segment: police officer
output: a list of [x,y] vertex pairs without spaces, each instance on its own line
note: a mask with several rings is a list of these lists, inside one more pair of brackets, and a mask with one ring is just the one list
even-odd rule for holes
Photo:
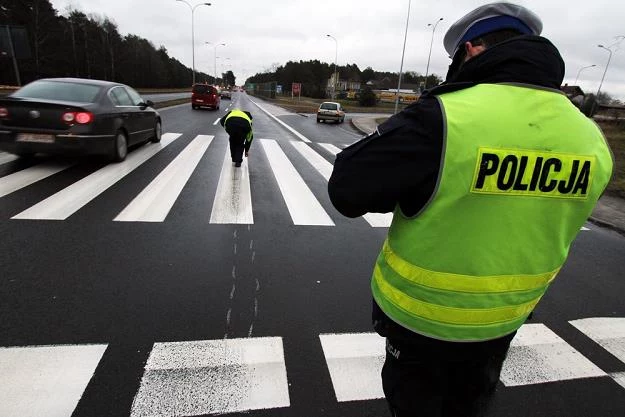
[[538,16],[524,7],[507,3],[493,3],[477,8],[450,26],[443,43],[452,60],[444,83],[424,93],[417,102],[380,125],[376,132],[339,153],[328,186],[332,203],[344,216],[357,217],[369,212],[394,212],[393,221],[375,265],[371,285],[373,297],[373,322],[375,330],[387,339],[387,354],[382,373],[383,388],[393,416],[482,416],[496,385],[511,340],[538,303],[567,258],[569,248],[609,181],[614,161],[600,129],[583,115],[559,90],[564,74],[564,62],[555,46],[540,35],[543,26]]
[[221,118],[220,123],[229,135],[229,140],[231,156],[232,160],[236,167],[241,167],[244,150],[247,158],[253,138],[252,123],[252,116],[250,112],[237,109],[233,109],[227,113]]

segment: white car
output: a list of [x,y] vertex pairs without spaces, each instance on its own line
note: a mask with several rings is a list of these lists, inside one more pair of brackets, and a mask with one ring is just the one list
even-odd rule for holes
[[345,113],[341,107],[340,103],[332,102],[322,102],[317,112],[317,123],[324,121],[331,120],[337,123],[343,123],[345,118]]

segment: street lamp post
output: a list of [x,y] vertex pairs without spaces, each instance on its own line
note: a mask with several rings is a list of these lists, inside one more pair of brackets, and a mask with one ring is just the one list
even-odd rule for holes
[[429,52],[425,78],[425,89],[427,89],[428,78],[429,72],[429,68],[431,55],[433,42],[434,33],[439,22],[443,20],[442,16],[435,24],[428,24],[428,27],[433,26],[432,32],[431,41]]
[[[222,46],[226,46],[226,44],[224,43],[214,44],[214,84],[217,84],[217,68],[216,63],[217,57],[216,52],[217,54],[217,47]],[[205,44],[213,44],[210,42],[205,42]]]
[[606,75],[611,59],[612,55],[612,51],[610,47],[606,47],[602,45],[598,45],[598,47],[606,50],[609,52],[609,56],[608,61],[604,70],[604,71],[596,96],[595,103],[598,99],[601,91],[602,85]]
[[411,4],[411,0],[409,0],[407,18],[406,23],[405,34],[402,52],[402,55],[398,80],[398,85],[396,93],[395,102],[394,114],[397,113],[399,100],[399,92],[401,85],[403,70],[403,66],[407,36],[409,21]]
[[577,74],[574,84],[576,86],[581,72],[585,69],[593,67],[596,67],[596,65],[594,64],[591,65],[582,67],[583,68],[580,68]]
[[338,47],[338,43],[337,39],[333,36],[329,34],[326,35],[326,36],[333,39],[335,42],[335,54],[334,69],[333,90],[333,99],[336,99],[336,94],[337,74],[337,65]]
[[200,3],[193,6],[185,0],[176,0],[177,2],[181,2],[187,4],[191,10],[192,18],[192,74],[192,83],[195,84],[195,69],[194,48],[195,44],[194,39],[194,12],[197,7],[202,5],[211,6],[211,3]]

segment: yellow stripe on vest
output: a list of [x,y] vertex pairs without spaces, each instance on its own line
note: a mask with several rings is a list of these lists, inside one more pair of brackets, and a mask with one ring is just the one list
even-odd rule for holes
[[558,153],[533,150],[517,149],[506,149],[479,147],[478,156],[471,191],[473,193],[495,194],[499,195],[548,197],[581,200],[586,200],[592,183],[593,171],[596,165],[596,158],[592,156]]
[[451,324],[468,325],[487,325],[507,322],[516,320],[529,314],[534,308],[539,301],[541,297],[520,305],[504,307],[484,309],[472,309],[448,307],[424,302],[413,298],[396,289],[385,281],[377,264],[374,269],[374,280],[380,291],[387,300],[391,302],[397,307],[412,315],[439,322]]
[[555,279],[560,268],[550,272],[534,275],[506,275],[484,276],[474,276],[431,271],[409,263],[393,252],[387,238],[383,247],[384,259],[393,270],[406,279],[419,285],[443,290],[476,293],[506,293],[514,291],[525,291],[547,286]]

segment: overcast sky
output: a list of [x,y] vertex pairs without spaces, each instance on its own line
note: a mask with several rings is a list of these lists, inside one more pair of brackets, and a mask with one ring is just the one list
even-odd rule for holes
[[[227,43],[217,49],[217,72],[232,70],[240,84],[250,75],[286,61],[317,59],[332,64],[335,56],[335,42],[325,34],[330,34],[338,40],[338,64],[356,63],[362,71],[369,65],[376,70],[399,71],[409,0],[266,0],[211,0],[212,6],[200,6],[195,9],[195,62],[198,70],[213,74],[215,48],[204,43]],[[594,64],[598,66],[582,70],[578,83],[586,92],[596,92],[608,60],[609,52],[596,46],[614,44],[618,35],[625,35],[625,3],[603,0],[576,2],[561,0],[519,0],[514,3],[525,5],[543,19],[543,34],[559,48],[566,65],[565,82],[573,84],[580,68]],[[105,15],[117,23],[120,34],[132,33],[148,39],[157,47],[164,45],[171,55],[190,67],[192,63],[191,38],[191,10],[186,4],[172,0],[51,0],[54,7],[63,15],[69,5],[88,14]],[[472,9],[490,2],[475,0],[414,0],[411,7],[404,65],[404,70],[425,74],[432,31],[427,25],[443,17],[434,34],[430,71],[444,77],[450,61],[442,45],[443,37],[450,25]],[[602,90],[625,100],[625,41],[620,50],[615,47]],[[202,1],[186,0],[194,6]]]

